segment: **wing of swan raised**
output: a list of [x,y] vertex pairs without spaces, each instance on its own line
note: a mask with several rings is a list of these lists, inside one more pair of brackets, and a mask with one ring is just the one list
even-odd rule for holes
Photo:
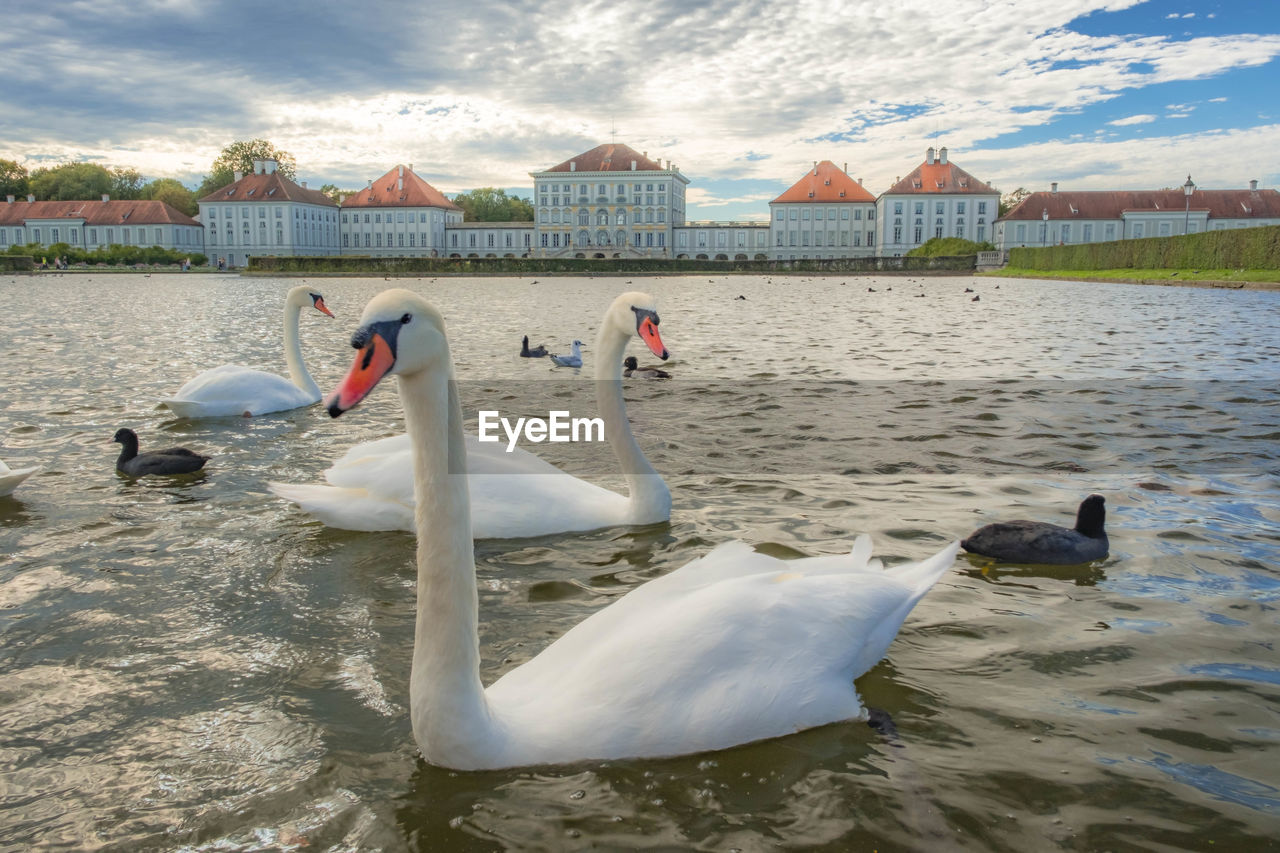
[[225,365],[202,372],[182,386],[172,397],[160,400],[181,418],[232,416],[255,416],[307,406],[319,401],[321,396],[320,389],[307,370],[302,358],[298,332],[300,313],[304,307],[311,306],[329,317],[333,317],[321,294],[308,286],[303,285],[290,289],[286,299],[284,313],[284,346],[289,378],[268,372],[235,365]]
[[462,418],[443,319],[425,300],[409,291],[390,290],[372,299],[352,340],[358,351],[352,370],[325,403],[334,418],[363,400],[384,375],[397,375],[413,452],[417,533],[417,613],[410,683],[410,713],[415,739],[427,762],[467,770],[631,757],[658,757],[716,749],[865,715],[853,681],[881,658],[914,605],[954,562],[958,542],[923,562],[885,570],[870,555],[870,539],[859,537],[850,554],[780,562],[741,543],[729,543],[661,578],[642,585],[577,625],[534,658],[485,688],[479,674],[478,608],[467,477],[450,475],[464,460]]
[[[598,408],[605,425],[605,435],[628,485],[626,497],[565,473],[520,447],[509,453],[501,443],[481,443],[475,436],[465,435],[466,469],[469,473],[474,537],[479,538],[518,538],[623,525],[651,524],[669,519],[671,503],[669,489],[644,455],[630,429],[621,384],[621,357],[632,336],[640,337],[658,358],[668,357],[658,332],[659,319],[652,296],[631,291],[616,298],[605,313],[595,342],[599,355],[595,370]],[[324,473],[329,485],[270,483],[270,490],[332,527],[355,530],[414,530],[414,493],[410,437],[406,434],[356,445]]]

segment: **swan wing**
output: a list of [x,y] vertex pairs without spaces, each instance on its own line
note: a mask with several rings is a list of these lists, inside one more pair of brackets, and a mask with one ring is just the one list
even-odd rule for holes
[[181,417],[239,416],[245,414],[258,415],[287,410],[313,404],[319,400],[319,395],[309,394],[284,377],[263,371],[235,365],[225,365],[202,372],[186,383],[171,397],[160,400]]
[[[508,454],[502,442],[480,442],[477,436],[466,435],[466,445],[474,538],[522,538],[560,532],[588,530],[625,523],[630,505],[625,497],[567,474],[537,456],[518,447]],[[408,436],[404,434],[355,445],[324,473],[329,486],[270,483],[271,492],[294,503],[332,527],[355,530],[414,530],[414,494],[412,450]]]
[[588,758],[678,754],[720,748],[858,716],[864,712],[852,682],[882,658],[910,610],[953,563],[959,544],[953,544],[926,561],[879,571],[859,555],[844,555],[848,571],[840,571],[831,559],[780,561],[733,543],[632,592],[580,623],[532,660],[500,678],[486,691],[496,714],[513,728],[532,733],[521,737],[522,760],[562,760],[566,752]]

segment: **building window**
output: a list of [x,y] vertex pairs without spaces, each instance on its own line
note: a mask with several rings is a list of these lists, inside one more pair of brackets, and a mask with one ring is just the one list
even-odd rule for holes
[[918,244],[922,242],[922,226],[917,224],[914,228],[914,242]]
[[362,236],[364,236],[364,247],[370,247],[371,241],[371,233],[366,233]]
[[935,205],[935,215],[941,216],[944,212],[944,202],[937,202]]
[[924,203],[922,202],[916,202],[915,204],[914,211],[915,215],[923,215]]
[[349,241],[350,235],[346,233],[342,234],[343,240],[343,248],[349,247]]
[[410,232],[408,235],[408,243],[409,247],[415,247],[415,232]]
[[987,202],[983,201],[979,201],[977,204],[977,215],[986,215]]
[[903,202],[894,202],[894,215],[903,215]]
[[397,236],[397,245],[400,247],[404,247],[405,243],[405,234],[401,231]]
[[1106,241],[1112,241],[1115,237],[1115,223],[1107,223],[1104,228],[1104,237]]

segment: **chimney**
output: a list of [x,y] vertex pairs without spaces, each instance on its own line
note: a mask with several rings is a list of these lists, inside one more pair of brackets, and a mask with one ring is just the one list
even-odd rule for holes
[[243,179],[244,175],[242,171],[238,170],[233,171],[234,180],[237,182]]
[[817,161],[813,161],[813,175],[816,176],[817,174]]
[[636,160],[632,160],[630,165],[631,171],[636,171],[637,169],[637,162]]
[[413,165],[414,164],[410,163],[407,168],[411,173],[413,170]]
[[847,174],[847,160],[844,164],[843,169],[844,173]]
[[1258,182],[1256,179],[1250,181],[1250,190],[1256,193],[1257,189]]
[[643,151],[641,155],[647,159],[647,151]]
[[576,172],[576,161],[570,161],[570,171],[572,172]]
[[859,176],[858,181],[859,186],[862,186],[863,184],[863,178]]
[[947,152],[948,150],[944,145],[939,151],[939,162],[944,165],[948,163],[948,156]]
[[338,199],[338,204],[341,206],[345,201],[346,195],[344,194],[345,195],[340,195]]
[[271,174],[277,171],[278,162],[274,159],[263,159],[263,168],[262,170],[263,174]]
[[935,150],[932,146],[927,149],[926,160],[927,164],[932,165],[935,160]]
[[101,196],[102,203],[103,202],[109,202],[110,198],[109,194],[105,193],[104,192]]
[[367,183],[367,189],[371,189],[372,187],[372,182],[370,179]]
[[1051,182],[1051,193],[1056,195],[1058,191],[1058,182]]
[[403,178],[405,169],[403,165],[398,165],[398,175],[401,180]]
[[404,180],[402,176],[397,179],[397,187],[398,191],[403,192],[404,186]]
[[307,187],[307,183],[306,181],[302,181],[300,185],[302,189],[306,189]]

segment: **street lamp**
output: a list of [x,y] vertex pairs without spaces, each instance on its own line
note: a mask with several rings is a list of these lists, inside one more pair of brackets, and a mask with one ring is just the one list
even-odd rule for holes
[[1196,187],[1189,174],[1187,180],[1183,186],[1183,190],[1186,198],[1186,203],[1184,221],[1184,235],[1188,234],[1189,222],[1189,205],[1190,199]]
[[1049,214],[1046,207],[1042,214],[1043,225],[1042,226],[1042,247],[1047,246],[1047,225],[1049,218]]

